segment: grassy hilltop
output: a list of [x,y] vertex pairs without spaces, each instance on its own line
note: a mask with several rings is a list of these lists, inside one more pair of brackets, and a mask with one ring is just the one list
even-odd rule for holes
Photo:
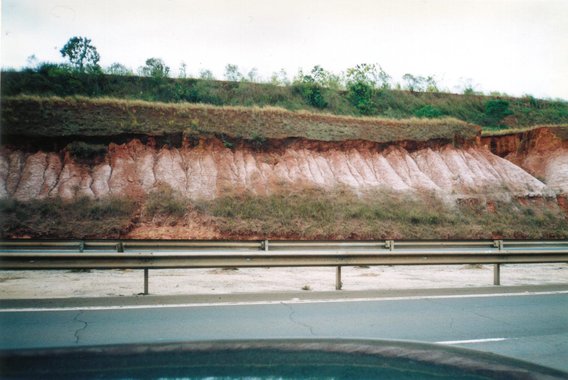
[[347,89],[327,87],[319,83],[305,80],[282,85],[244,81],[231,82],[200,79],[185,79],[162,77],[144,77],[129,75],[111,75],[99,73],[91,74],[65,70],[54,66],[45,65],[37,70],[2,73],[2,97],[26,95],[67,97],[71,96],[102,97],[168,103],[199,103],[220,106],[254,106],[263,107],[272,106],[292,111],[305,110],[309,112],[359,117],[364,116],[398,119],[417,117],[434,119],[450,117],[480,126],[487,130],[497,130],[511,128],[521,128],[539,124],[568,124],[568,102],[561,100],[542,100],[529,96],[518,98],[502,96],[488,96],[472,94],[461,95],[430,91],[419,92],[370,87],[363,83],[360,87],[352,86]]

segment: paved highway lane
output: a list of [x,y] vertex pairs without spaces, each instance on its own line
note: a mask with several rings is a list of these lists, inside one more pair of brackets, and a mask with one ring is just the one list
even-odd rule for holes
[[214,304],[158,305],[56,307],[49,311],[36,309],[0,309],[0,348],[28,348],[110,344],[236,339],[291,338],[354,338],[422,341],[453,345],[496,353],[568,371],[568,290],[497,295],[485,294],[436,295],[334,300],[303,300],[295,299]]

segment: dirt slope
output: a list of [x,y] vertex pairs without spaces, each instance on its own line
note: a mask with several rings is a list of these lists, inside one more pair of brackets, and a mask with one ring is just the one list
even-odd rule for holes
[[[193,199],[211,199],[230,192],[248,192],[261,195],[284,189],[307,187],[330,189],[341,186],[357,191],[379,188],[402,192],[429,191],[450,198],[475,195],[502,194],[519,197],[541,196],[547,192],[546,185],[509,161],[491,153],[487,148],[476,146],[457,148],[451,145],[427,146],[408,150],[399,145],[384,146],[368,142],[320,142],[297,140],[266,150],[258,150],[241,144],[229,150],[217,139],[203,139],[196,145],[185,144],[179,148],[157,148],[150,144],[145,145],[136,139],[121,145],[111,144],[107,155],[96,162],[86,163],[77,162],[67,153],[40,152],[31,153],[3,148],[0,154],[0,197],[12,197],[21,200],[59,196],[66,199],[82,196],[98,198],[113,194],[136,196],[149,192],[162,182]],[[568,155],[563,154],[547,166],[546,173],[551,173],[560,166],[561,171]],[[549,175],[561,181],[559,187],[563,189],[562,175]]]
[[496,154],[503,157],[522,168],[532,175],[540,179],[547,184],[550,189],[559,194],[568,194],[568,127],[550,128],[543,127],[520,133],[491,137],[482,137],[482,143],[488,147]]

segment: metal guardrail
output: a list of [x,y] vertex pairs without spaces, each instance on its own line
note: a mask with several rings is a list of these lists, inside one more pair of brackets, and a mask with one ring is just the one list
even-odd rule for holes
[[480,241],[271,241],[170,241],[148,240],[86,241],[52,241],[12,240],[0,242],[0,270],[81,269],[144,269],[144,294],[148,294],[149,269],[239,267],[289,267],[336,266],[336,289],[342,289],[341,270],[342,266],[399,265],[425,265],[494,264],[494,285],[500,285],[500,266],[504,264],[568,262],[568,240],[548,241],[508,241],[504,240]]

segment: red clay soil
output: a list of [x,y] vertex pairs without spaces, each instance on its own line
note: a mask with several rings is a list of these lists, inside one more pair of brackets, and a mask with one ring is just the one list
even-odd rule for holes
[[548,185],[550,189],[557,193],[564,194],[568,194],[568,139],[562,138],[550,128],[539,128],[530,131],[508,135],[489,137],[482,137],[482,143],[490,149],[493,153],[510,161],[528,172]]
[[455,146],[432,141],[430,145],[406,143],[387,146],[365,141],[327,142],[297,140],[272,143],[269,149],[259,149],[243,144],[229,148],[217,139],[203,139],[196,145],[185,143],[180,148],[156,147],[151,143],[145,144],[135,139],[126,144],[111,144],[105,157],[89,163],[73,160],[67,152],[27,152],[5,148],[0,151],[0,198],[9,197],[24,200],[59,196],[65,200],[80,197],[99,198],[112,195],[142,196],[165,184],[191,199],[211,199],[230,193],[248,192],[258,195],[266,195],[282,190],[316,187],[326,189],[345,187],[357,192],[379,188],[399,192],[433,192],[445,197],[506,192],[514,196],[541,196],[546,186],[517,166],[480,146]]

